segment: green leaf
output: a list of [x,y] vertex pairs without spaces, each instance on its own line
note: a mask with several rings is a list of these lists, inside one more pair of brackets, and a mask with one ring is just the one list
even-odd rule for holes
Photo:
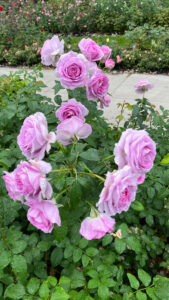
[[169,298],[168,299],[169,293],[169,279],[165,277],[159,276],[155,282],[155,286],[154,291],[156,296],[159,297],[160,300],[162,299],[163,300],[168,300]]
[[91,148],[86,151],[81,153],[79,156],[87,160],[94,161],[99,161],[100,159],[98,152],[99,151],[93,148]]
[[40,280],[37,278],[34,277],[30,279],[27,285],[27,289],[30,294],[33,295],[36,293],[39,288],[40,284]]
[[70,198],[71,206],[76,207],[77,207],[80,201],[82,196],[82,191],[81,186],[77,181],[73,186],[70,192]]
[[37,246],[37,249],[38,247],[41,251],[45,251],[49,250],[50,246],[50,243],[46,241],[40,241]]
[[91,277],[92,278],[97,278],[98,276],[98,274],[96,270],[92,269],[93,270],[89,270],[87,273],[87,275]]
[[11,259],[10,256],[9,252],[2,250],[0,253],[0,269],[2,269],[6,267],[10,262]]
[[0,298],[2,296],[3,292],[3,286],[1,282],[0,284]]
[[147,190],[148,197],[151,199],[154,198],[156,192],[154,188],[153,187],[149,187]]
[[23,285],[19,283],[15,284],[14,285],[13,283],[9,285],[6,289],[4,295],[5,298],[16,299],[23,299],[23,297],[25,294],[25,289]]
[[142,269],[138,269],[138,277],[144,285],[145,286],[147,287],[150,283],[151,282],[151,278],[149,274],[143,270]]
[[109,234],[107,234],[103,237],[102,242],[103,247],[108,245],[112,243],[113,237]]
[[131,203],[131,208],[136,211],[143,211],[144,209],[144,207],[141,202],[140,202],[136,200],[135,201]]
[[57,247],[55,248],[54,248],[51,254],[51,258],[50,258],[52,266],[55,267],[61,263],[63,256],[63,249],[58,247]]
[[57,286],[55,290],[52,294],[51,298],[49,299],[53,300],[57,300],[55,299],[62,300],[66,300],[70,298],[69,296],[61,286]]
[[101,283],[106,286],[108,287],[112,287],[116,286],[116,283],[113,279],[109,278],[101,278]]
[[106,300],[110,298],[110,296],[109,289],[105,286],[101,284],[100,283],[98,290],[98,295],[100,299],[101,300]]
[[85,255],[82,255],[82,264],[85,268],[89,263],[90,259],[87,255],[83,254]]
[[120,254],[124,252],[126,248],[126,242],[122,239],[120,239],[117,237],[116,236],[114,244],[116,251]]
[[79,242],[79,247],[82,249],[86,248],[88,244],[88,240],[87,240],[84,238],[82,238]]
[[47,282],[52,286],[56,286],[57,282],[57,279],[56,278],[52,276],[48,276],[47,278]]
[[136,294],[136,299],[139,300],[147,300],[147,295],[144,293],[140,291],[139,290]]
[[72,245],[68,245],[65,249],[64,254],[64,258],[66,258],[66,259],[72,256],[73,254],[73,246]]
[[78,248],[75,248],[73,252],[73,260],[75,263],[79,261],[81,258],[82,254],[82,250]]
[[18,254],[24,251],[27,245],[27,242],[23,240],[18,240],[20,241],[15,241],[12,246],[12,251],[14,254]]
[[147,288],[146,291],[149,297],[153,300],[159,300],[159,298],[157,298],[156,294],[155,296],[155,288],[153,287],[151,288]]
[[68,277],[64,276],[61,276],[59,281],[59,285],[63,287],[66,292],[68,292],[70,288],[70,285],[71,281]]
[[128,278],[130,283],[130,285],[133,289],[138,290],[140,284],[139,283],[139,282],[135,276],[129,273],[127,273]]
[[25,259],[24,256],[20,255],[14,255],[13,259],[12,260],[12,268],[15,274],[23,274],[27,272],[27,264]]
[[100,283],[98,278],[92,278],[94,279],[90,279],[88,283],[88,288],[91,289],[96,288],[100,285],[98,284]]
[[161,164],[169,164],[169,153],[166,155],[165,155],[161,161]]
[[43,282],[43,283],[40,288],[39,291],[39,295],[43,300],[43,298],[46,299],[50,296],[49,295],[50,291],[46,282]]
[[127,237],[126,241],[128,245],[133,251],[137,252],[141,252],[142,248],[141,247],[140,241],[134,236],[129,236],[131,237]]
[[91,257],[92,257],[96,256],[99,252],[99,250],[95,248],[91,247],[90,247],[86,249],[86,254]]
[[57,241],[61,241],[66,237],[68,229],[67,223],[68,222],[64,221],[62,222],[62,226],[58,227],[56,224],[55,226],[52,233],[53,233],[54,236]]

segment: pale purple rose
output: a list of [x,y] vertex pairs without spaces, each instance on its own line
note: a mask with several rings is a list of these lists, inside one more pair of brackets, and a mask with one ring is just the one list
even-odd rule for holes
[[108,59],[110,58],[112,50],[111,48],[105,45],[104,45],[102,46],[101,47],[102,52],[103,50],[104,56],[102,58],[102,62],[104,62]]
[[101,73],[98,71],[91,79],[87,81],[86,88],[87,99],[90,100],[97,101],[97,99],[103,98],[107,94],[109,86],[109,80],[107,76],[105,74]]
[[135,87],[136,91],[136,93],[140,94],[144,93],[150,89],[151,89],[155,86],[147,80],[141,80],[137,82],[134,87]]
[[41,201],[42,197],[50,199],[52,195],[52,188],[50,184],[47,180],[46,178],[46,174],[50,172],[52,168],[50,164],[45,162],[43,162],[31,161],[31,163],[25,162],[21,162],[17,167],[14,172],[15,176],[15,181],[16,187],[19,193],[28,201],[32,201],[37,200]]
[[145,179],[145,174],[140,176],[137,178],[137,184],[141,184],[144,183]]
[[101,48],[96,42],[89,38],[87,39],[83,38],[79,43],[78,45],[81,51],[86,58],[90,61],[96,61],[100,60],[104,57],[104,53]]
[[156,145],[154,141],[149,137],[148,133],[144,130],[134,130],[130,128],[123,132],[121,137],[118,143],[115,144],[114,153],[115,157],[115,161],[119,168],[123,168],[123,166],[128,165],[131,167],[133,173],[137,173],[138,177],[145,174],[147,172],[153,167],[153,163],[156,155]]
[[110,70],[115,67],[115,61],[111,59],[107,59],[105,62],[105,67],[109,69]]
[[20,131],[20,133],[17,139],[18,144],[23,155],[28,159],[34,158],[35,159],[39,160],[43,159],[45,155],[45,151],[49,153],[50,147],[51,149],[50,143],[54,143],[56,141],[56,137],[54,133],[55,132],[52,132],[48,133],[47,121],[43,113],[39,112],[36,113],[32,115],[31,115],[25,119]]
[[7,191],[8,191],[9,197],[15,201],[18,201],[16,200],[23,202],[23,195],[19,192],[16,184],[15,175],[16,172],[14,171],[10,173],[6,171],[4,171],[5,176],[4,174],[3,179],[4,180]]
[[61,122],[74,116],[76,116],[81,119],[84,120],[84,118],[87,114],[88,116],[88,109],[83,105],[79,102],[76,101],[76,99],[70,99],[68,102],[64,103],[63,102],[61,106],[56,112],[56,116]]
[[47,66],[52,65],[56,66],[56,63],[58,55],[60,55],[64,53],[64,40],[60,41],[57,35],[54,35],[51,40],[46,40],[41,50],[41,56],[42,64]]
[[93,74],[97,68],[97,67],[96,63],[89,62],[84,56],[84,55],[76,53],[76,52],[71,51],[66,54],[62,55],[57,63],[56,70],[56,75],[57,79],[59,79],[62,86],[67,89],[71,89],[72,90],[76,88],[85,86],[85,85],[87,81]]
[[102,108],[103,110],[104,106],[107,107],[110,105],[111,100],[109,95],[106,95],[102,98],[100,98],[100,108]]
[[37,228],[46,233],[51,233],[52,229],[53,231],[54,224],[58,224],[56,225],[61,226],[61,222],[58,208],[54,202],[49,200],[42,200],[41,202],[37,201],[25,203],[31,208],[29,208],[27,213],[27,217],[30,223]]
[[73,143],[74,140],[84,139],[88,137],[92,132],[92,127],[88,124],[83,122],[83,120],[79,119],[79,118],[75,116],[62,122],[57,126],[56,137],[57,141],[61,143],[61,144],[65,146]]
[[111,233],[114,228],[115,222],[115,220],[109,216],[103,213],[102,213],[95,217],[88,217],[83,220],[81,224],[80,233],[85,239],[90,240],[95,239],[99,239],[103,237],[106,233]]
[[113,216],[129,209],[130,205],[135,199],[137,187],[137,177],[132,172],[130,167],[129,166],[125,166],[124,168],[117,171],[112,172],[114,173],[108,172],[107,175],[106,180],[102,192],[101,192],[99,201],[96,205],[98,208],[99,212],[103,213],[103,212],[110,216]]

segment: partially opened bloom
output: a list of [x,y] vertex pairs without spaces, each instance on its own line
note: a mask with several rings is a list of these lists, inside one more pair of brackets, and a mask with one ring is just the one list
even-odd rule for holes
[[18,189],[16,183],[16,179],[15,174],[16,172],[14,171],[10,173],[6,171],[4,172],[5,176],[4,174],[3,179],[4,180],[7,191],[8,191],[9,197],[15,201],[23,201],[23,196]]
[[48,133],[48,130],[46,118],[43,113],[39,112],[36,113],[32,115],[31,115],[25,119],[20,131],[20,133],[17,139],[18,144],[23,155],[28,159],[34,158],[35,159],[39,160],[43,159],[45,155],[45,151],[49,152],[50,148],[51,148],[50,143],[55,143],[56,139],[54,132],[52,132]]
[[74,99],[70,99],[68,102],[62,103],[61,107],[56,111],[56,116],[61,122],[74,116],[76,116],[81,119],[84,120],[84,118],[87,114],[88,116],[88,109],[82,104]]
[[112,172],[114,173],[108,172],[107,175],[106,180],[102,192],[101,192],[99,201],[96,205],[98,208],[99,212],[104,213],[105,213],[110,216],[114,216],[118,213],[119,215],[122,211],[126,211],[129,209],[130,205],[135,199],[137,187],[137,177],[132,172],[130,167],[129,166],[125,166],[125,167],[117,171]]
[[107,94],[109,86],[109,81],[108,77],[104,74],[98,71],[98,72],[94,74],[90,80],[89,79],[86,85],[86,91],[88,100],[98,101],[96,100],[102,98]]
[[90,61],[95,61],[100,60],[104,57],[104,53],[101,48],[96,42],[89,38],[87,39],[83,38],[79,43],[78,45],[81,51],[86,58]]
[[107,59],[105,62],[105,67],[109,69],[110,70],[115,67],[115,61],[114,61],[111,59]]
[[60,55],[64,53],[64,40],[60,41],[57,35],[54,35],[51,40],[46,40],[41,50],[41,56],[42,64],[47,65],[45,66],[53,65],[55,66],[58,55]]
[[84,139],[88,137],[92,132],[92,128],[89,124],[85,123],[79,118],[75,116],[62,122],[57,126],[56,136],[57,142],[58,140],[61,144],[66,146],[67,145],[73,143],[74,140]]
[[54,202],[49,200],[42,200],[41,202],[37,201],[29,202],[25,203],[31,208],[29,208],[27,213],[27,217],[30,223],[37,228],[46,233],[50,233],[53,229],[55,223],[56,224],[59,226],[61,226],[61,222],[58,208]]
[[119,63],[123,61],[122,57],[121,59],[119,55],[117,55],[116,58],[117,59],[117,63]]
[[56,77],[60,80],[61,84],[64,88],[70,89],[72,90],[78,87],[84,87],[88,79],[92,76],[95,71],[97,67],[96,63],[92,63],[88,61],[87,60],[84,56],[84,55],[76,53],[76,52],[71,51],[66,54],[62,55],[57,63],[56,70]]
[[101,47],[102,52],[103,50],[104,56],[102,58],[103,63],[104,62],[108,59],[110,58],[112,50],[111,48],[105,45],[104,45],[102,46]]
[[100,108],[102,108],[103,110],[104,106],[107,107],[110,105],[111,100],[109,95],[106,95],[102,98],[100,98]]
[[123,168],[125,165],[129,165],[131,168],[133,173],[137,173],[139,177],[140,176],[143,175],[147,172],[153,167],[153,163],[156,155],[156,145],[154,141],[150,138],[148,133],[144,130],[135,130],[130,128],[123,132],[121,137],[118,143],[115,144],[114,153],[115,157],[115,161],[119,168]]
[[81,224],[80,233],[85,239],[90,240],[95,239],[99,239],[103,237],[106,233],[111,233],[114,228],[115,222],[115,220],[109,216],[103,213],[98,213],[97,216],[91,216],[84,219]]
[[155,86],[147,80],[141,80],[137,82],[134,87],[135,87],[136,91],[136,93],[140,94],[144,93],[150,89],[151,89]]

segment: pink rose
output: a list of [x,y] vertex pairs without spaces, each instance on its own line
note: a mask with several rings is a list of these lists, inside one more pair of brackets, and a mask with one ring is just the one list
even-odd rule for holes
[[81,119],[84,120],[84,118],[87,114],[88,116],[88,111],[86,107],[79,102],[76,101],[76,99],[70,99],[68,102],[64,103],[63,102],[61,106],[56,112],[56,116],[61,122],[74,116],[76,116]]
[[[10,176],[11,181],[10,182],[10,187],[7,183],[6,185],[7,189],[12,199],[17,200],[23,200],[23,196],[27,201],[39,200],[39,202],[42,198],[48,198],[49,200],[52,195],[52,188],[50,184],[48,182],[46,178],[46,174],[50,172],[52,168],[50,164],[46,162],[40,161],[32,161],[31,159],[30,163],[26,162],[21,162],[14,171],[14,172],[6,174],[4,177],[5,183]],[[14,195],[11,193],[12,187],[13,185],[13,191]]]
[[119,63],[123,61],[122,57],[121,59],[119,55],[117,55],[116,58],[117,59],[117,63]]
[[115,67],[115,62],[111,59],[107,59],[105,62],[105,67],[109,69],[110,70]]
[[66,54],[62,55],[57,63],[56,72],[56,77],[60,80],[61,84],[64,88],[70,89],[72,90],[78,87],[84,87],[88,79],[92,76],[95,71],[97,67],[96,63],[92,63],[86,60],[86,58],[81,54],[76,53],[76,52],[71,51]]
[[136,91],[136,93],[140,94],[144,93],[150,89],[151,89],[155,86],[147,80],[141,80],[137,82],[134,87],[135,87]]
[[104,62],[108,59],[110,58],[112,50],[111,48],[105,45],[104,45],[100,47],[102,48],[101,49],[104,54],[104,56],[102,58],[102,62]]
[[95,61],[99,60],[103,58],[104,54],[101,48],[96,42],[89,38],[87,39],[83,38],[79,43],[78,45],[80,49],[80,50],[89,61]]
[[131,168],[133,173],[137,173],[140,176],[149,171],[153,166],[153,162],[155,158],[156,154],[156,145],[154,141],[149,137],[148,133],[144,130],[134,130],[130,128],[123,132],[121,137],[118,143],[115,144],[114,153],[115,157],[115,161],[119,168],[123,168],[125,165],[129,165]]
[[10,173],[5,171],[5,176],[4,174],[3,179],[5,182],[6,188],[8,192],[10,198],[14,200],[15,201],[17,200],[23,202],[23,195],[19,192],[16,184],[15,173],[16,173],[15,171]]
[[39,160],[43,159],[45,155],[45,151],[49,152],[50,148],[51,148],[50,143],[54,143],[56,139],[55,134],[52,132],[48,133],[47,122],[45,117],[43,113],[39,112],[36,113],[32,115],[31,115],[25,119],[20,131],[20,133],[17,139],[18,144],[23,155],[28,159],[34,158],[38,160]]
[[57,35],[54,35],[51,40],[46,40],[41,50],[41,56],[42,64],[47,65],[45,66],[53,65],[55,66],[56,64],[57,56],[63,54],[64,52],[64,40],[62,40],[60,41]]
[[145,179],[145,174],[140,176],[137,178],[137,184],[141,184],[144,183]]
[[36,19],[37,23],[40,19],[40,17],[37,17]]
[[107,175],[103,190],[101,192],[99,201],[96,205],[101,213],[105,212],[107,215],[112,216],[116,215],[118,213],[119,215],[122,211],[126,211],[129,209],[130,205],[135,199],[137,187],[137,177],[132,172],[130,167],[129,166],[125,166],[124,168],[119,170],[112,173],[108,172]]
[[85,139],[86,138],[92,133],[92,129],[90,125],[89,124],[82,122],[84,121],[78,118],[79,117],[74,116],[73,118],[67,119],[63,121],[57,126],[56,137],[56,138],[61,144],[66,146],[67,145],[73,143],[73,140]]
[[105,214],[101,213],[96,217],[88,217],[83,220],[81,224],[80,233],[85,239],[90,240],[95,239],[99,239],[103,237],[106,233],[111,233],[114,228],[115,222],[115,220]]
[[25,203],[30,207],[27,213],[27,217],[30,223],[36,227],[37,228],[46,233],[50,233],[53,229],[55,223],[56,224],[59,226],[61,226],[61,222],[60,218],[59,211],[56,205],[53,201],[47,200],[42,200],[41,202],[37,201]]
[[86,91],[88,100],[98,101],[96,100],[102,98],[107,94],[108,91],[109,85],[109,80],[107,76],[106,75],[99,72],[98,72],[89,80],[88,81],[86,85]]
[[110,95],[106,95],[102,98],[100,98],[100,108],[102,108],[103,110],[104,106],[107,107],[110,105],[111,100],[109,96]]

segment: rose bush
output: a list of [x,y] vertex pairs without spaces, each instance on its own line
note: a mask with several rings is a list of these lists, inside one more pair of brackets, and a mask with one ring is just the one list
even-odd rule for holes
[[[22,78],[20,73],[0,78],[0,83],[2,94],[0,98],[0,124],[1,128],[0,151],[0,228],[1,242],[0,265],[0,297],[10,299],[71,299],[76,300],[101,299],[149,299],[168,300],[168,281],[167,277],[168,259],[167,231],[168,225],[168,147],[169,125],[168,111],[163,109],[158,113],[143,95],[142,99],[136,99],[136,104],[123,103],[120,117],[112,124],[108,124],[103,117],[103,110],[98,108],[103,106],[103,102],[108,105],[111,99],[108,93],[107,80],[97,82],[93,89],[96,99],[92,101],[87,99],[88,80],[92,80],[93,74],[89,66],[93,65],[98,75],[96,63],[89,62],[82,55],[87,79],[83,81],[83,87],[75,86],[82,68],[75,60],[62,69],[67,81],[70,74],[69,88],[67,90],[67,102],[63,102],[58,92],[64,87],[65,81],[56,81],[54,102],[50,102],[38,93],[43,84],[34,74],[25,72]],[[24,149],[31,152],[31,160],[26,162],[27,152],[22,151],[18,137],[24,127],[23,134]],[[51,148],[47,149],[49,135],[52,131],[56,136],[56,141],[51,144]],[[35,157],[36,151],[40,152],[40,144],[43,149],[43,158]],[[130,114],[125,121],[124,109],[130,109]],[[124,118],[124,125],[118,121]],[[57,69],[60,57],[56,65]]]

